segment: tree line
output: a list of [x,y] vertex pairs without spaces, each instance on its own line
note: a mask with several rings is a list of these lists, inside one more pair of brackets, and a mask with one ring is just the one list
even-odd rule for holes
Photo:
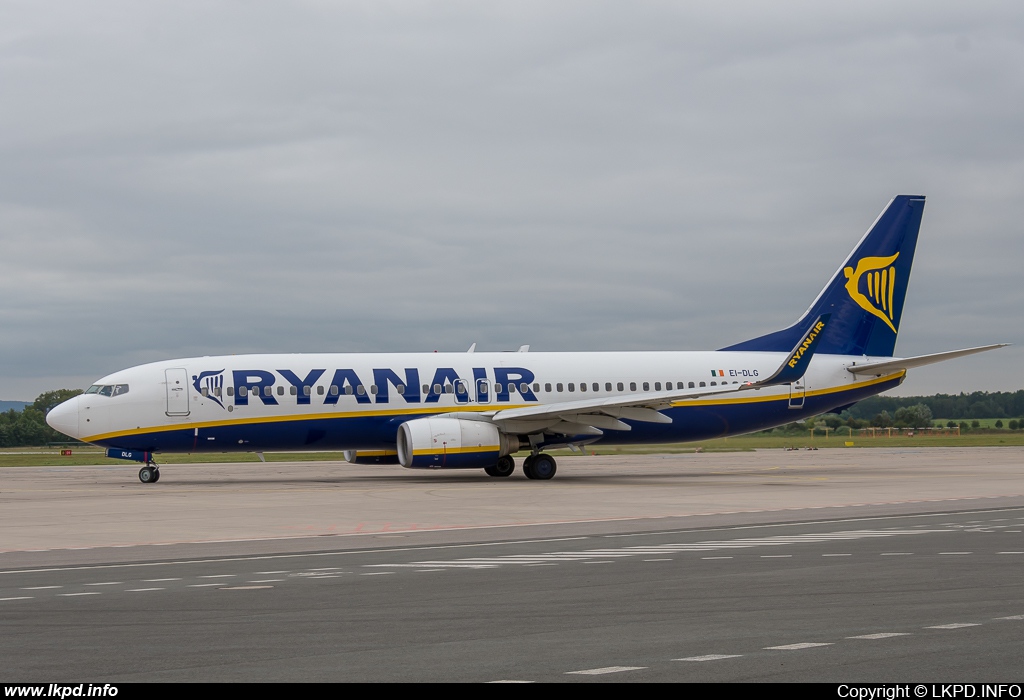
[[81,390],[62,389],[43,393],[30,405],[19,411],[12,409],[0,414],[0,447],[15,447],[40,446],[52,442],[66,442],[72,439],[50,428],[45,421],[46,414],[51,408],[76,395],[81,394]]
[[[845,410],[839,415],[831,414],[811,420],[835,428],[845,425],[856,428],[869,426],[884,427],[924,427],[932,425],[935,419],[941,419],[942,425],[953,424],[968,429],[975,420],[985,418],[1010,419],[1005,423],[1009,429],[1024,429],[1024,389],[1014,392],[975,392],[968,394],[902,397],[888,396],[877,396],[866,399]],[[72,440],[52,429],[45,423],[45,415],[53,407],[73,396],[80,394],[82,390],[60,389],[41,394],[34,402],[21,411],[11,410],[0,414],[0,447],[42,446],[52,442],[66,442]],[[806,430],[806,425],[793,423],[789,428],[793,430]]]

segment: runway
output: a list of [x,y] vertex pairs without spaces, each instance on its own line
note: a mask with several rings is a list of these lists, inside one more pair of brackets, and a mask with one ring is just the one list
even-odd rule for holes
[[[246,480],[241,465],[188,467],[151,487],[130,483],[130,472],[96,468],[7,470],[3,475],[4,526],[0,600],[5,681],[265,680],[302,681],[944,681],[1020,682],[1024,645],[1024,478],[1019,474],[1024,450],[778,452],[619,458],[580,457],[551,483],[491,479],[473,474],[425,474],[316,464],[304,482],[300,466]],[[318,520],[324,491],[349,508],[334,517],[338,532],[287,535],[279,523]],[[164,523],[165,543],[109,541],[135,524],[126,518],[133,517]],[[9,502],[26,519],[42,526],[35,553],[15,546],[30,538],[30,521],[10,529]],[[55,500],[88,517],[61,536],[55,523],[65,511],[44,505]],[[376,527],[366,535],[352,531],[358,522]],[[249,511],[242,507],[242,495],[258,495]],[[583,518],[589,498],[598,517]],[[275,495],[281,508],[263,517]],[[224,538],[248,527],[251,537]],[[438,526],[397,529],[412,522]],[[204,515],[191,500],[213,509]]]

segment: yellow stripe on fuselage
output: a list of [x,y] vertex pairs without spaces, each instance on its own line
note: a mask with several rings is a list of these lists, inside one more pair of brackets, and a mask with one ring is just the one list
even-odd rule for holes
[[[278,416],[262,416],[225,420],[193,422],[147,427],[101,434],[80,438],[86,442],[95,442],[129,436],[172,431],[222,427],[236,425],[249,425],[308,421],[329,419],[464,412],[481,413],[491,411],[530,407],[539,404],[500,405],[490,404],[480,404],[472,406],[403,408],[399,411],[393,408],[376,410],[310,414],[294,414]],[[691,406],[718,406],[789,400],[789,394],[764,394],[766,395],[695,400],[679,400],[672,403],[672,407]],[[805,397],[821,396],[855,390],[898,379],[906,374],[905,369],[892,374],[846,385],[806,391]],[[554,407],[558,404],[547,404]]]
[[[789,394],[769,394],[765,395],[724,398],[701,400],[679,400],[672,403],[672,407],[687,406],[705,406],[732,405],[783,400],[789,400]],[[809,390],[804,393],[805,397],[821,396],[854,390],[898,379],[906,374],[905,369],[889,375],[846,385],[830,387],[816,390]]]

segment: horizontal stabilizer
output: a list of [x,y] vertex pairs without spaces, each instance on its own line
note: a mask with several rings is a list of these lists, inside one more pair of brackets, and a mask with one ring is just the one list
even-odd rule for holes
[[873,374],[880,375],[885,373],[928,365],[1007,346],[1007,343],[989,345],[900,359],[887,360],[852,365],[846,369],[853,374]]

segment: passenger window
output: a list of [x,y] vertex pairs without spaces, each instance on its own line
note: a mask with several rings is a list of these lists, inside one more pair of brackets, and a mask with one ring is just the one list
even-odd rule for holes
[[535,383],[533,386],[534,393],[535,392],[539,392],[540,390],[540,385],[539,383]]
[[311,395],[311,387],[307,385],[303,387],[303,395],[307,397]]
[[478,393],[483,396],[487,396],[489,388],[487,380],[478,380]]
[[271,386],[265,386],[264,389],[264,396],[268,397],[272,396],[273,391]]
[[561,383],[557,383],[556,386],[556,391],[560,393],[563,391],[563,384]]
[[294,396],[296,396],[298,392],[297,393],[297,389],[294,385],[290,387],[290,394]]
[[706,385],[707,384],[703,381],[702,380],[699,384],[699,387],[705,387]]
[[353,393],[353,387],[350,385],[346,385],[345,388],[345,394],[348,395],[352,395]]
[[378,392],[378,388],[376,385],[372,385],[371,384],[370,389],[371,394],[376,395]]
[[694,381],[693,383],[692,381],[688,383],[688,388],[695,388]]
[[442,392],[442,388],[440,384],[437,384],[433,385],[433,393],[436,394],[441,394]]
[[214,395],[217,397],[221,397],[222,393],[222,389],[221,386],[215,386],[214,389]]
[[568,391],[571,393],[575,391],[575,384],[573,383],[568,383]]
[[520,392],[523,394],[529,393],[529,385],[525,383],[520,383],[519,387]]
[[208,389],[207,387],[202,387],[200,392],[203,397],[207,397],[209,396]]
[[616,386],[617,386],[617,390],[621,392],[622,391],[624,390],[624,386],[622,382],[618,382]]
[[595,382],[592,385],[592,390],[596,392],[600,390],[599,387],[599,383]]
[[587,390],[587,385],[585,382],[581,382],[580,385],[580,391],[582,392],[586,392]]
[[503,384],[499,383],[496,382],[494,386],[495,393],[499,393],[499,394],[503,392]]
[[284,387],[282,386],[278,386],[277,389],[277,394],[280,396],[284,395]]
[[637,386],[636,382],[630,382],[630,391],[634,392],[637,390]]
[[365,395],[366,391],[363,385],[358,385],[356,389],[357,394],[361,396]]
[[397,386],[396,384],[396,389],[397,393],[402,394],[406,393],[405,392],[406,387],[402,384],[398,384]]
[[429,385],[423,385],[422,388],[422,394],[426,394],[430,393],[430,389]]
[[228,385],[227,390],[227,395],[230,397],[234,395],[234,387]]
[[717,382],[713,381],[711,381],[710,384],[710,386],[717,386]]
[[333,396],[337,396],[339,393],[338,386],[336,385],[331,385],[330,390],[330,394]]
[[650,386],[649,382],[644,382],[643,385],[643,389],[644,391],[648,391],[650,390]]
[[456,392],[460,395],[464,395],[466,394],[466,390],[464,385],[460,380],[460,382],[456,384]]
[[662,386],[661,383],[662,382],[655,382],[655,389],[656,391],[660,391]]
[[248,389],[246,386],[242,386],[238,388],[239,396],[245,397],[246,395],[247,397]]
[[513,383],[509,383],[507,387],[507,389],[510,394],[515,393],[516,389],[516,387]]
[[608,381],[605,385],[605,389],[607,392],[611,392],[612,390],[612,384],[609,382]]
[[317,394],[322,396],[324,393],[324,388],[322,385],[318,385],[317,388]]
[[549,383],[545,383],[545,392],[551,392],[552,390],[552,385]]

